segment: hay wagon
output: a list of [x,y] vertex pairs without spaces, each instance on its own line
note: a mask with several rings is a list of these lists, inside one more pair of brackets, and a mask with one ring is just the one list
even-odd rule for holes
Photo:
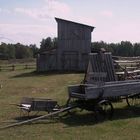
[[68,107],[69,106],[73,104],[77,103],[78,107],[84,109],[92,111],[99,112],[111,118],[113,114],[114,109],[113,108],[112,102],[117,101],[119,101],[123,99],[126,99],[128,105],[133,105],[139,102],[140,94],[140,80],[138,79],[119,81],[117,80],[117,76],[115,73],[114,64],[111,53],[107,52],[104,53],[102,52],[98,53],[94,53],[90,54],[89,63],[86,75],[83,83],[78,85],[72,85],[68,87],[69,98],[67,102]]

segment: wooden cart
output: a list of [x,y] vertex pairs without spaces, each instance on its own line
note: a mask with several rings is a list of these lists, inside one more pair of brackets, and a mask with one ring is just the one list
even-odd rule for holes
[[111,53],[104,53],[100,52],[102,53],[96,53],[90,54],[89,64],[88,67],[83,84],[69,86],[68,89],[69,98],[66,105],[70,105],[74,103],[77,103],[80,108],[89,110],[94,111],[100,112],[103,114],[109,114],[109,117],[112,117],[113,113],[113,108],[112,101],[117,100],[117,101],[125,98],[129,106],[132,103],[128,100],[139,99],[140,97],[140,81],[139,79],[135,80],[130,80],[118,81],[116,76],[113,62]]
[[21,115],[24,114],[29,116],[31,113],[35,115],[36,114],[40,111],[47,111],[48,113],[58,110],[59,106],[57,103],[58,102],[50,99],[36,98],[23,97],[21,100],[20,104],[18,106],[20,109],[20,113]]

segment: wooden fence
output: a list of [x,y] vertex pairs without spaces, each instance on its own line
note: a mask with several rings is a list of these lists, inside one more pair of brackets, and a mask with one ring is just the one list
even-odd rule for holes
[[116,61],[121,67],[122,68],[118,70],[117,68],[116,71],[117,76],[122,77],[133,78],[133,79],[137,78],[135,79],[140,79],[140,60],[139,59],[135,60],[137,59],[133,60],[128,60],[130,59],[126,60],[127,59],[123,60],[116,60]]
[[23,65],[19,64],[21,65],[15,64],[11,65],[0,65],[0,71],[13,71],[21,69],[36,69],[36,64],[25,64]]

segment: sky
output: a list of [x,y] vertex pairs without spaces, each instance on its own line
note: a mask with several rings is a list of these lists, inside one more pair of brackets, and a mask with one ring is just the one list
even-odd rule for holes
[[57,24],[54,17],[56,17],[84,24],[96,27],[92,33],[92,42],[99,41],[104,41],[108,43],[118,43],[122,41],[130,41],[133,43],[140,42],[140,30],[139,25],[140,27],[140,0],[0,0],[0,42],[11,43],[15,43],[19,42],[26,45],[35,44],[39,47],[41,42],[42,38],[52,37],[57,37]]

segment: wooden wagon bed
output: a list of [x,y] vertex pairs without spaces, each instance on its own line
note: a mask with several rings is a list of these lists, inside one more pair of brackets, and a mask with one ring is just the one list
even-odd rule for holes
[[75,98],[88,100],[91,99],[105,98],[118,97],[124,96],[127,97],[130,95],[135,94],[139,94],[140,92],[140,80],[131,80],[117,81],[117,76],[116,78],[114,67],[111,53],[103,53],[101,54],[95,53],[91,54],[90,53],[90,58],[88,67],[84,82],[86,83],[82,84],[71,86],[68,87],[69,95],[70,98]]
[[126,97],[135,93],[136,94],[138,94],[140,91],[140,79],[139,81],[137,80],[133,80],[129,81],[123,81],[115,82],[117,81],[113,82],[107,82],[103,85],[102,86],[96,85],[92,85],[90,84],[69,86],[69,96],[75,98],[88,100],[89,99],[96,99],[101,97],[102,98],[118,97],[122,96],[126,96]]

